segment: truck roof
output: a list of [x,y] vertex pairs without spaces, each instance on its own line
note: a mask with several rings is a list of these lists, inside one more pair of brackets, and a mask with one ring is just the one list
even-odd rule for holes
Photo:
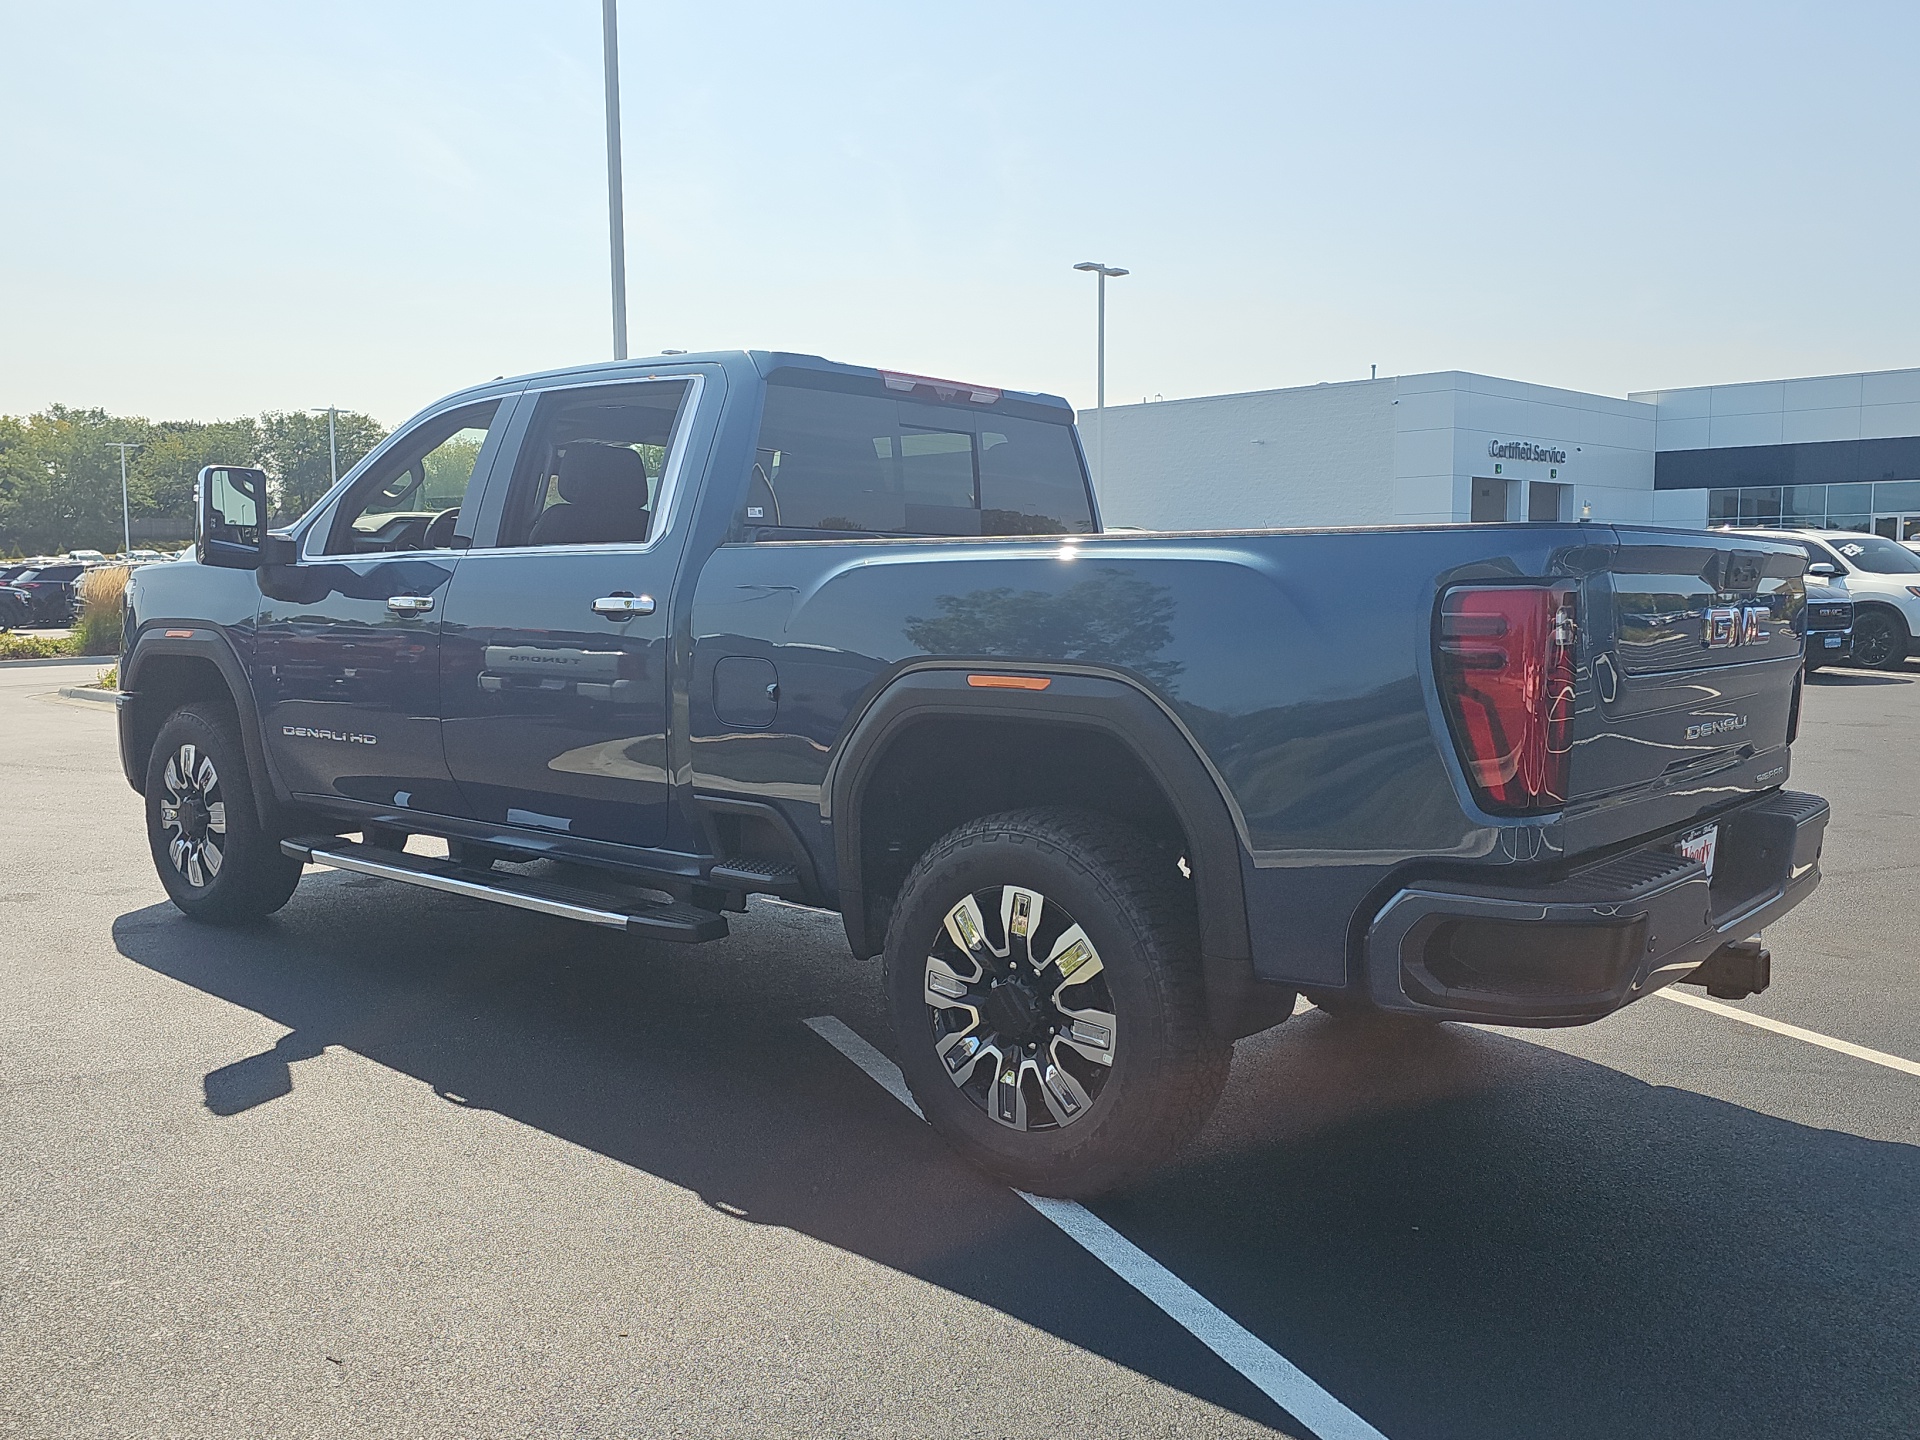
[[1011,399],[1018,407],[1060,411],[1064,420],[1073,417],[1072,407],[1064,398],[1042,392],[1025,392],[983,382],[941,380],[911,372],[836,362],[817,355],[777,351],[718,350],[637,357],[622,361],[602,361],[502,377],[455,392],[444,399],[482,398],[556,379],[614,381],[657,373],[661,368],[697,364],[720,365],[735,372],[751,372],[763,379],[780,370],[802,370],[880,383],[905,380],[951,387],[977,401],[991,393],[994,404]]

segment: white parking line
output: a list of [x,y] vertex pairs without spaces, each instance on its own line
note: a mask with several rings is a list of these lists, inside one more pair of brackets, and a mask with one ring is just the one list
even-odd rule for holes
[[[1021,1198],[1323,1440],[1386,1440],[1382,1434],[1296,1367],[1080,1203],[1015,1191]],[[896,1065],[835,1016],[810,1017],[805,1023],[924,1121]]]
[[1668,999],[1709,1012],[1910,1075],[1920,1077],[1920,1062],[1862,1046],[1712,1000],[1681,993],[1670,988],[1656,992]]

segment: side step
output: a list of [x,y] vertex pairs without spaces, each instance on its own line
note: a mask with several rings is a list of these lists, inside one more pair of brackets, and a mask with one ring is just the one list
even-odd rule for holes
[[795,865],[774,861],[743,858],[722,860],[712,866],[707,877],[708,883],[716,887],[743,892],[789,896],[799,890],[799,876]]
[[724,915],[674,901],[650,902],[617,897],[513,875],[474,872],[447,860],[382,849],[327,836],[286,839],[281,842],[282,852],[305,863],[383,878],[541,913],[609,927],[663,941],[697,943],[724,938],[730,931]]

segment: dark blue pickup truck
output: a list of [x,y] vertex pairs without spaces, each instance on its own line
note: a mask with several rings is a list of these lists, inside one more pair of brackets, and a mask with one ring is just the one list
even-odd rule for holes
[[127,780],[144,795],[157,871],[180,909],[205,921],[253,920],[285,904],[307,865],[335,867],[676,941],[715,939],[754,893],[839,911],[855,955],[884,954],[897,1057],[929,1119],[976,1164],[1032,1190],[1089,1195],[1124,1183],[1173,1154],[1214,1105],[1235,1039],[1285,1020],[1301,995],[1346,1019],[1561,1025],[1591,1021],[1676,980],[1736,998],[1765,986],[1769,958],[1754,937],[1816,885],[1826,802],[1786,790],[1806,622],[1801,550],[1750,538],[1582,523],[1174,534],[1103,534],[1068,405],[1051,397],[757,351],[666,357],[498,381],[449,397],[397,431],[294,526],[271,532],[264,472],[213,466],[201,475],[198,563],[139,569],[129,587],[119,731]]

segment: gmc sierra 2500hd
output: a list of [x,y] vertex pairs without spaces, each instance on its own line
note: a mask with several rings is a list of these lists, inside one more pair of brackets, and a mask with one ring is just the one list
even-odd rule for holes
[[[1752,937],[1816,885],[1826,802],[1782,789],[1797,721],[1805,620],[1802,550],[1757,539],[1596,523],[1103,535],[1068,405],[1044,396],[757,351],[664,357],[496,381],[449,397],[399,429],[293,526],[269,531],[263,472],[212,466],[201,475],[198,563],[139,569],[130,580],[119,726],[126,778],[143,796],[157,871],[178,908],[203,921],[250,921],[285,904],[307,865],[344,869],[676,941],[711,940],[756,892],[839,911],[855,955],[883,954],[897,1057],[928,1119],[972,1161],[1024,1188],[1083,1196],[1121,1185],[1169,1157],[1210,1113],[1236,1039],[1284,1020],[1302,992],[1332,1012],[1521,1025],[1582,1024],[1681,979],[1736,997],[1765,986],[1767,955]],[[406,852],[409,836],[443,838],[446,858]]]

